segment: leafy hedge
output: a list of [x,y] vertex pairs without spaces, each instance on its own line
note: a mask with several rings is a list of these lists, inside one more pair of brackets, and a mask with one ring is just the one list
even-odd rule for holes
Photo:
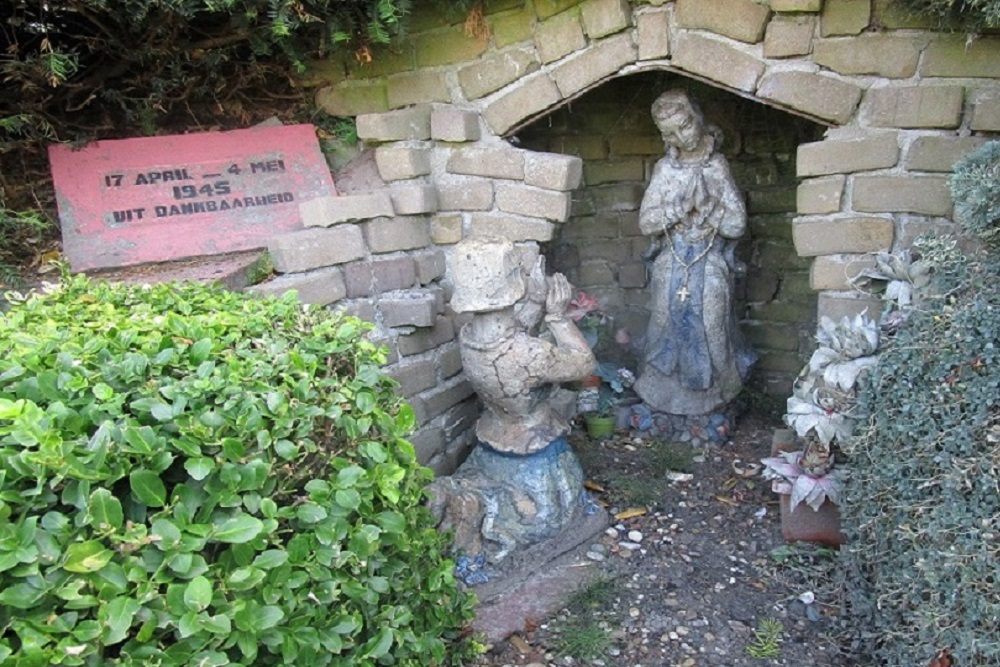
[[973,29],[994,28],[1000,27],[1000,0],[895,0],[896,3],[911,10],[916,13],[931,17],[943,24],[957,27]]
[[[1000,595],[1000,411],[1000,257],[994,252],[970,259],[941,239],[918,243],[934,270],[933,294],[911,309],[907,321],[885,344],[858,404],[871,426],[851,443],[852,475],[844,485],[843,521],[850,542],[842,554],[854,619],[870,664],[895,666],[926,665],[939,650],[950,648],[956,665],[1000,665]],[[1000,150],[992,143],[957,165],[952,187],[960,223],[980,236],[993,236],[1000,220],[987,207],[970,205],[998,188]]]
[[416,464],[412,446],[402,438],[413,426],[413,412],[394,397],[392,383],[377,370],[384,354],[365,340],[360,321],[302,309],[293,299],[259,300],[193,284],[130,287],[95,284],[78,276],[44,296],[21,301],[0,318],[0,663],[7,665],[413,665],[444,664],[469,650],[461,631],[471,615],[469,598],[458,590],[443,542],[421,500],[430,472]]

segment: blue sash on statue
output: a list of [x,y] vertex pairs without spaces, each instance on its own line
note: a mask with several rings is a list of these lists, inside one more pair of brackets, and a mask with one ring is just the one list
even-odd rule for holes
[[[714,239],[711,237],[689,245],[679,234],[673,234],[672,240],[675,256],[672,262],[669,291],[669,335],[664,336],[660,350],[649,359],[649,364],[665,375],[679,374],[682,384],[690,390],[706,390],[710,388],[712,379],[712,367],[703,315],[706,257],[694,261]],[[675,258],[679,257],[689,266],[687,273],[687,298],[683,300],[677,295],[684,285],[685,269]]]

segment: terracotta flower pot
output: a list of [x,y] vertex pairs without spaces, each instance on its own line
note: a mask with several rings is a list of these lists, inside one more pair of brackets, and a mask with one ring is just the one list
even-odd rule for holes
[[819,510],[815,511],[805,503],[801,503],[792,511],[790,505],[790,495],[782,494],[780,498],[780,510],[782,533],[785,540],[790,542],[801,541],[814,542],[837,548],[845,542],[845,538],[840,529],[841,524],[839,510],[837,505],[828,500],[821,505]]

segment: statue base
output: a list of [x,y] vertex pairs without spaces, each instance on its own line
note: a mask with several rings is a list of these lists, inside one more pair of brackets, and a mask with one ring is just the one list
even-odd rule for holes
[[593,542],[610,524],[609,516],[602,507],[595,512],[581,516],[579,521],[569,526],[559,535],[511,554],[491,575],[487,581],[472,588],[478,600],[473,629],[484,634],[486,642],[497,642],[516,632],[523,632],[526,622],[532,619],[539,621],[562,609],[572,594],[608,572],[606,565],[588,559],[584,556]]
[[646,403],[630,407],[623,417],[625,423],[638,437],[663,439],[673,442],[688,443],[695,447],[717,447],[726,443],[732,433],[739,410],[730,405],[720,410],[700,415],[677,415],[653,411]]

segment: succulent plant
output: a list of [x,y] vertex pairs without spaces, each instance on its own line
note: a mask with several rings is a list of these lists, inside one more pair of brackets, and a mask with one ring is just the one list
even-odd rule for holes
[[835,439],[840,443],[850,437],[854,426],[854,420],[850,415],[850,396],[821,387],[810,390],[803,396],[793,395],[787,399],[785,421],[787,425],[794,429],[799,438],[813,436],[825,445],[831,444]]
[[852,319],[845,317],[837,324],[827,317],[821,319],[817,336],[820,346],[813,354],[808,364],[809,373],[822,377],[826,384],[847,391],[853,389],[859,375],[876,361],[874,354],[878,347],[879,339],[879,331],[875,322],[861,313]]
[[846,474],[842,468],[832,468],[832,454],[825,473],[816,475],[808,465],[809,448],[805,451],[783,452],[779,456],[762,459],[764,466],[762,474],[765,478],[772,480],[772,488],[775,492],[790,495],[790,506],[793,511],[799,503],[804,502],[816,512],[827,499],[835,503],[839,501],[840,482]]

